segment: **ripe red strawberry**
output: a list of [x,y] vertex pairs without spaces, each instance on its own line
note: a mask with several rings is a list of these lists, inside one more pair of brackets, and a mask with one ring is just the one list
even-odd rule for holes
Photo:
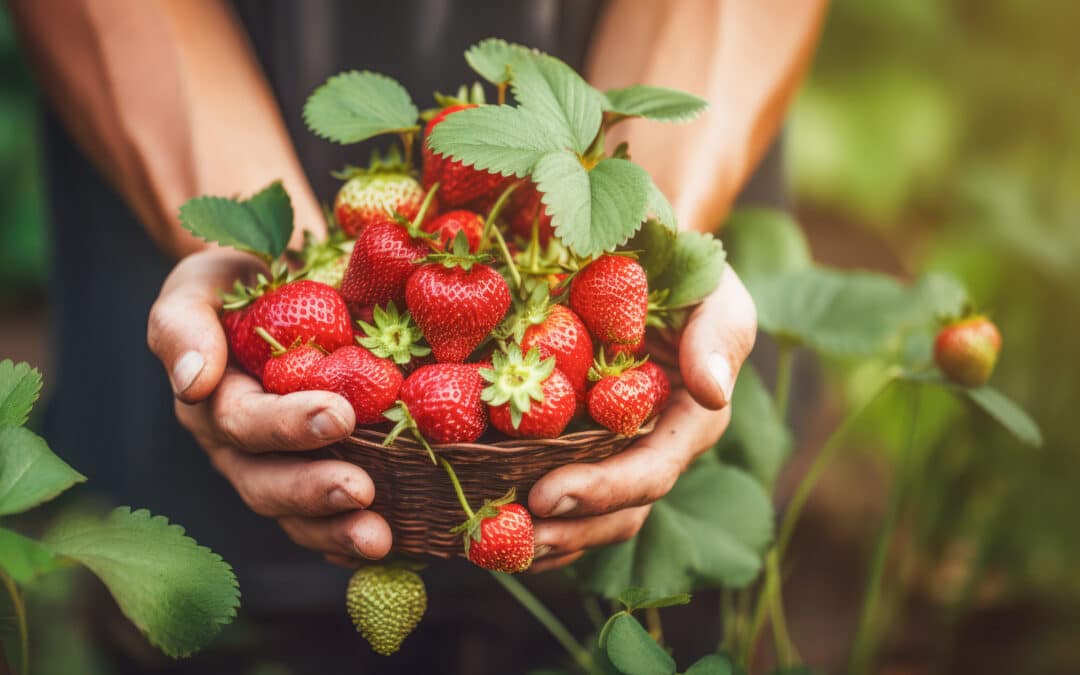
[[261,378],[264,365],[271,355],[272,347],[255,333],[255,329],[261,327],[281,345],[291,345],[296,342],[312,342],[329,351],[352,343],[353,335],[347,306],[336,290],[325,284],[308,280],[301,280],[285,283],[271,282],[263,278],[255,289],[246,289],[238,285],[237,293],[226,297],[225,310],[223,319],[231,352],[246,371]]
[[484,228],[484,218],[475,212],[464,210],[455,210],[441,214],[424,225],[424,230],[437,236],[436,242],[432,243],[434,248],[441,251],[449,249],[457,233],[464,232],[468,240],[470,252],[478,252],[480,247]]
[[637,345],[642,341],[645,331],[648,306],[648,286],[645,271],[635,259],[620,255],[604,254],[576,274],[570,283],[570,306],[583,321],[595,338],[605,345]]
[[619,354],[625,354],[632,357],[639,357],[643,356],[645,349],[645,338],[644,334],[636,344],[615,344],[605,345],[604,350],[607,357],[612,360],[616,358]]
[[304,390],[308,372],[326,356],[326,352],[313,343],[295,344],[287,349],[279,343],[262,328],[258,327],[255,331],[272,347],[272,356],[264,365],[262,379],[264,389],[268,392],[281,395]]
[[455,253],[434,254],[428,258],[435,261],[423,265],[407,280],[405,296],[407,306],[429,344],[437,361],[462,363],[502,319],[510,305],[511,300],[509,288],[504,278],[491,267],[477,262],[480,258],[468,254],[464,235],[455,239]]
[[485,569],[511,574],[523,572],[531,566],[535,547],[532,521],[531,516],[525,507],[516,503],[508,503],[497,506],[495,514],[482,518],[478,528],[478,539],[466,538],[466,553],[469,560],[474,564]]
[[520,347],[512,344],[506,353],[497,350],[492,356],[492,366],[481,370],[480,374],[490,385],[483,390],[482,399],[487,402],[492,425],[509,436],[523,438],[555,438],[561,435],[577,409],[577,396],[569,379],[555,367],[555,358],[546,358],[542,361],[538,350],[533,348],[524,357]]
[[538,243],[544,247],[554,234],[551,218],[541,200],[541,196],[533,182],[529,182],[517,188],[511,196],[507,211],[507,217],[511,230],[518,236],[528,241],[531,237],[534,219],[537,223]]
[[[487,408],[481,400],[481,394],[484,384],[476,364],[462,364],[440,363],[419,367],[406,378],[400,389],[399,398],[404,403],[416,429],[424,438],[433,443],[475,442],[487,428],[488,420]],[[403,428],[410,425],[405,415],[392,415],[388,413],[389,418],[398,422]],[[395,438],[402,429],[396,429],[392,434]]]
[[[424,190],[410,174],[398,151],[395,147],[385,159],[376,154],[367,169],[350,167],[339,176],[347,179],[338,192],[334,205],[335,218],[343,231],[351,237],[356,237],[365,227],[379,223],[394,222],[394,212],[408,220],[415,218],[425,197]],[[435,213],[438,209],[431,209],[428,213]]]
[[602,355],[589,376],[597,382],[589,392],[587,405],[589,414],[596,422],[615,433],[630,436],[636,433],[643,423],[651,417],[657,408],[662,395],[662,390],[649,372],[634,366],[633,360],[621,355],[610,365],[605,363]]
[[[466,206],[473,202],[489,200],[503,190],[511,179],[503,176],[472,168],[457,161],[452,161],[432,151],[426,141],[423,146],[423,165],[422,182],[424,189],[428,189],[436,183],[440,183],[439,194],[440,204],[445,208],[454,208]],[[475,103],[465,103],[444,108],[427,123],[425,131],[425,139],[430,138],[432,131],[448,116],[461,110],[477,107]]]
[[308,390],[322,390],[337,393],[347,399],[354,409],[357,425],[371,425],[385,421],[383,413],[395,404],[403,381],[402,373],[390,360],[377,357],[367,350],[358,346],[346,346],[336,350],[315,364],[308,372],[304,388]]
[[636,369],[647,374],[651,379],[657,393],[657,399],[654,405],[653,412],[656,413],[660,411],[666,403],[670,395],[671,389],[670,379],[664,370],[657,364],[653,361],[647,360]]
[[583,322],[573,311],[562,305],[553,305],[540,323],[533,324],[526,328],[521,339],[521,349],[526,352],[534,347],[538,349],[541,358],[553,357],[557,368],[567,377],[581,401],[583,401],[588,373],[593,361],[593,343]]
[[1001,347],[1001,336],[995,324],[984,316],[978,315],[948,324],[940,330],[935,341],[934,350],[934,359],[938,367],[949,380],[968,387],[976,387],[984,385],[992,375]]
[[383,305],[390,301],[403,302],[406,281],[416,268],[415,262],[425,257],[431,250],[427,239],[421,238],[417,223],[423,220],[434,194],[430,191],[413,223],[383,222],[366,227],[357,238],[341,287],[344,300],[359,306]]

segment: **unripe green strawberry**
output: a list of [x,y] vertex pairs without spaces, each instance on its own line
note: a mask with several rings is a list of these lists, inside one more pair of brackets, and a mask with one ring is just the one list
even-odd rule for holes
[[369,643],[375,652],[384,655],[390,655],[398,651],[402,643],[420,622],[426,610],[427,598],[424,583],[417,573],[401,567],[385,565],[370,565],[357,570],[350,579],[347,591],[347,611],[358,631]]
[[368,226],[383,223],[394,223],[394,212],[411,221],[417,214],[424,198],[424,190],[416,179],[404,172],[375,171],[371,172],[361,172],[347,180],[339,191],[334,203],[334,211],[337,221],[344,232],[354,238]]
[[986,317],[980,315],[967,318],[948,324],[940,330],[935,341],[934,350],[934,359],[938,367],[949,380],[967,387],[976,387],[984,385],[991,378],[1001,347],[1001,336],[995,324]]

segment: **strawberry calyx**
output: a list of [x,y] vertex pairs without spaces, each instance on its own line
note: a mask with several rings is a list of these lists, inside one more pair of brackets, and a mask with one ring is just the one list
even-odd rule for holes
[[627,371],[640,366],[648,360],[648,355],[639,360],[627,352],[619,352],[609,364],[604,349],[600,349],[595,361],[588,373],[588,379],[593,382],[599,381],[605,377],[616,377]]
[[357,343],[371,351],[376,357],[392,359],[398,365],[408,364],[413,358],[427,356],[431,351],[429,347],[420,343],[423,337],[408,311],[400,314],[394,302],[390,300],[384,308],[376,305],[373,310],[372,323],[361,320],[356,321],[367,337],[356,336]]
[[[434,252],[419,260],[417,264],[434,263],[442,264],[446,268],[460,267],[466,271],[471,270],[474,265],[486,263],[492,260],[491,256],[485,253],[472,253],[465,231],[458,231],[451,244],[446,250],[439,252]],[[431,237],[436,235],[427,235]]]
[[512,426],[517,430],[524,415],[530,411],[533,401],[540,403],[544,402],[543,384],[551,375],[555,367],[555,358],[541,359],[539,351],[535,346],[523,355],[520,345],[512,344],[504,351],[495,351],[492,355],[492,368],[480,368],[479,375],[490,384],[481,393],[481,399],[490,406],[500,406],[508,403]]
[[332,176],[343,181],[358,177],[378,175],[397,174],[408,176],[412,175],[411,167],[404,159],[398,146],[394,145],[389,149],[385,155],[380,154],[377,148],[372,150],[367,168],[347,164],[343,169],[331,172]]
[[422,226],[437,194],[440,185],[437,181],[428,190],[415,217],[411,221],[395,210],[390,215],[397,224],[405,228],[410,238],[431,242],[437,239],[437,235],[423,230]]
[[383,412],[383,416],[396,424],[386,436],[382,444],[383,448],[391,446],[403,432],[409,431],[416,441],[423,446],[434,464],[438,464],[438,460],[432,448],[422,433],[404,401],[399,399],[390,408]]
[[223,301],[223,310],[236,310],[241,309],[249,305],[266,293],[296,279],[297,275],[291,273],[286,263],[280,260],[276,260],[271,265],[269,279],[264,273],[259,273],[256,277],[256,283],[252,286],[245,286],[240,280],[236,280],[232,291],[222,291],[220,295]]
[[425,122],[429,121],[446,108],[463,105],[485,105],[487,101],[483,86],[478,82],[474,82],[471,86],[461,85],[454,94],[448,95],[437,91],[433,94],[437,107],[427,109],[421,112],[420,117]]
[[[500,498],[493,500],[485,500],[482,506],[474,512],[467,511],[468,519],[452,529],[451,533],[462,533],[463,537],[466,557],[468,556],[471,543],[481,541],[481,526],[483,521],[498,516],[502,507],[514,502],[516,498],[516,488],[511,487],[509,491]],[[452,467],[448,472],[456,484],[456,477],[452,473]],[[449,467],[449,463],[445,463],[444,468]]]
[[550,314],[552,306],[549,287],[545,280],[528,279],[524,283],[526,288],[530,289],[527,299],[523,301],[515,301],[515,310],[493,332],[494,337],[499,340],[519,343],[523,340],[525,331],[531,326],[543,323]]

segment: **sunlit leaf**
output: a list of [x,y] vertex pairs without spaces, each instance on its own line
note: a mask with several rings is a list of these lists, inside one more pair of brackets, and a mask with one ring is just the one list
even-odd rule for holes
[[664,271],[650,285],[650,290],[661,289],[667,290],[668,294],[663,304],[670,308],[688,307],[701,301],[716,289],[725,266],[725,252],[720,240],[711,235],[694,231],[683,231],[678,233],[671,257]]
[[555,121],[531,111],[507,106],[482,106],[476,108],[461,110],[445,118],[433,131],[427,141],[434,151],[473,167],[505,175],[526,176],[547,154],[562,151],[573,143],[566,129]]
[[40,373],[25,362],[16,363],[8,359],[0,361],[0,426],[20,426],[26,423],[31,410],[39,395],[42,385]]
[[708,106],[708,102],[701,98],[690,93],[669,88],[643,85],[636,85],[625,88],[605,91],[605,110],[629,117],[643,117],[652,120],[670,122],[682,122],[696,119]]
[[801,270],[810,266],[812,261],[808,244],[802,230],[788,212],[777,209],[761,208],[741,208],[733,212],[722,229],[724,242],[729,254],[730,263],[744,280],[754,277]]
[[283,253],[291,236],[294,225],[294,216],[290,198],[280,182],[275,182],[246,201],[216,196],[204,196],[191,199],[180,207],[180,222],[183,227],[202,239],[259,255],[267,259],[275,259]]
[[40,575],[62,567],[64,562],[55,556],[51,551],[39,543],[11,530],[0,528],[0,568],[19,584],[28,584]]
[[2,427],[0,431],[0,516],[22,512],[54,498],[75,484],[87,479],[67,464],[51,451],[44,439],[23,427]]
[[765,486],[772,486],[792,447],[792,435],[774,405],[772,396],[752,364],[744,363],[737,379],[732,400],[732,415],[729,427],[721,439],[720,448],[725,458],[735,459]]
[[303,114],[306,124],[316,135],[341,144],[356,143],[381,134],[412,130],[417,128],[418,111],[404,87],[390,77],[367,71],[349,71],[334,76],[312,93],[305,104]]

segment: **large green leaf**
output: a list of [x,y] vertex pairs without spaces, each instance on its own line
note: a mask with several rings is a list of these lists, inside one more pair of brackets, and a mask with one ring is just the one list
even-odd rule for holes
[[763,554],[772,537],[773,513],[770,499],[760,484],[743,471],[720,464],[712,455],[704,455],[682,476],[671,493],[656,503],[640,532],[629,541],[592,552],[575,565],[575,573],[585,589],[615,599],[627,587],[643,587],[663,596],[692,591],[696,588],[720,586],[741,587],[750,583],[761,568]]
[[1041,431],[1035,421],[1021,408],[1014,402],[996,389],[988,386],[974,388],[958,388],[972,401],[1024,444],[1035,447],[1040,447],[1043,442]]
[[25,362],[15,363],[8,358],[0,362],[0,426],[22,426],[27,420],[31,410],[39,395],[42,385],[40,373]]
[[0,431],[0,515],[19,513],[52,499],[73,485],[87,479],[52,452],[43,438],[22,427],[2,427]]
[[633,587],[624,590],[618,597],[618,601],[623,604],[628,612],[632,612],[638,609],[659,608],[689,604],[692,596],[688,593],[682,593],[671,595],[658,594],[648,589]]
[[538,162],[532,174],[559,238],[580,256],[589,256],[613,249],[625,243],[640,227],[646,214],[649,177],[641,167],[627,160],[617,159],[603,159],[590,171],[586,171],[579,160],[571,151],[548,154]]
[[626,244],[625,249],[635,252],[639,262],[645,270],[649,281],[650,288],[656,288],[656,281],[665,270],[675,255],[676,232],[654,219],[650,219],[645,222],[637,233]]
[[190,200],[180,207],[180,220],[183,227],[202,239],[259,255],[268,260],[276,259],[284,252],[292,233],[294,225],[294,214],[289,196],[280,182],[275,182],[245,201],[222,197],[204,196]]
[[673,675],[676,670],[675,660],[650,636],[636,619],[629,615],[623,614],[614,618],[606,634],[606,639],[603,646],[610,661],[623,675]]
[[678,231],[678,221],[672,206],[667,198],[654,182],[650,179],[648,198],[648,213],[672,231]]
[[629,117],[643,117],[653,120],[669,122],[682,122],[692,120],[701,114],[708,106],[708,101],[687,92],[661,87],[642,85],[635,85],[625,88],[605,91],[605,110]]
[[122,506],[103,518],[77,518],[64,521],[46,536],[44,544],[56,553],[75,559],[91,570],[105,583],[125,615],[143,631],[151,642],[171,656],[186,656],[204,647],[235,614],[240,601],[237,582],[231,567],[217,555],[185,535],[182,527],[170,523],[163,517],[153,517],[145,510],[134,511]]
[[742,208],[733,212],[723,227],[723,238],[733,267],[744,280],[755,277],[805,269],[811,265],[811,255],[808,244],[799,226],[787,211],[765,208]]
[[427,141],[434,151],[480,169],[521,177],[527,175],[545,155],[563,150],[574,143],[566,129],[555,121],[528,110],[506,106],[482,106],[457,112],[445,118],[433,131]]
[[702,300],[716,289],[724,269],[725,257],[724,248],[720,241],[711,235],[694,231],[680,231],[677,236],[671,258],[664,270],[650,286],[650,290],[660,289],[667,290],[668,294],[663,303],[667,308],[681,308],[696,304]]
[[314,91],[305,104],[303,114],[306,124],[316,135],[341,144],[357,143],[377,135],[418,129],[418,111],[406,90],[392,78],[367,71],[349,71],[334,76]]
[[732,403],[732,417],[728,430],[721,439],[720,448],[725,458],[737,459],[747,470],[765,486],[771,488],[792,447],[792,437],[790,431],[774,405],[773,399],[756,369],[749,363],[744,363],[735,386]]
[[528,52],[525,58],[514,65],[512,84],[514,95],[521,107],[546,119],[556,120],[569,134],[572,141],[571,149],[578,153],[584,153],[596,138],[602,118],[603,95],[586,82],[569,66],[556,58],[537,52]]
[[818,267],[812,267],[774,275],[749,278],[746,283],[757,306],[759,327],[778,338],[807,346],[831,356],[849,357],[870,356],[882,352],[897,337],[899,328],[909,320],[911,296],[901,284],[891,277],[865,272],[846,272]]
[[515,64],[526,58],[530,50],[520,45],[508,43],[504,40],[496,38],[488,38],[469,48],[465,53],[465,60],[481,77],[495,85],[508,83],[512,79]]
[[723,654],[709,654],[704,657],[695,663],[686,671],[684,675],[745,675],[745,671],[740,667],[731,661],[729,657]]
[[30,583],[37,576],[62,567],[64,563],[47,548],[37,542],[11,530],[0,528],[0,569],[18,583],[24,585]]

